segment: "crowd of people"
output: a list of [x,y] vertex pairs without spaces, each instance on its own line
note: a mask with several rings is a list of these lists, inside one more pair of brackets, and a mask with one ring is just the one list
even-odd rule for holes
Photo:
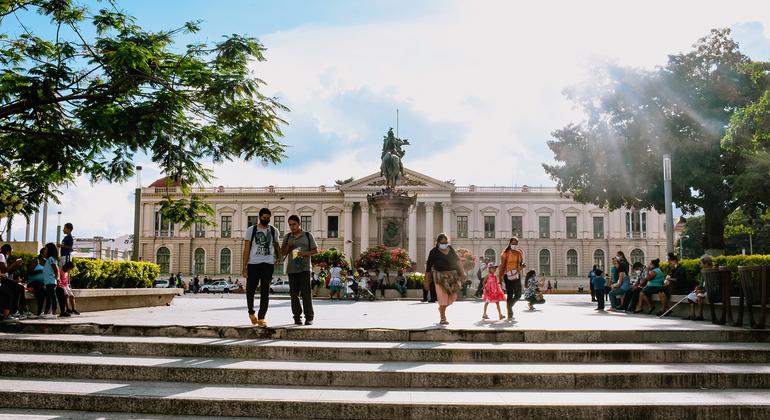
[[[65,236],[61,244],[48,243],[40,250],[38,255],[29,262],[26,268],[21,258],[15,258],[12,263],[13,246],[5,243],[0,248],[0,320],[18,320],[32,318],[55,318],[58,312],[58,317],[67,317],[80,314],[76,308],[75,297],[70,284],[70,274],[74,267],[71,257],[74,242],[72,236],[73,224],[65,223],[63,231]],[[26,291],[34,295],[35,311],[27,304]],[[13,275],[21,268],[26,270],[26,276],[17,276]]]
[[[686,271],[675,254],[669,253],[667,257],[669,274],[665,274],[661,268],[660,259],[652,259],[646,266],[637,261],[632,267],[621,250],[612,259],[609,276],[595,265],[589,275],[592,301],[597,302],[596,311],[605,311],[605,300],[609,300],[610,306],[607,311],[618,312],[654,314],[660,317],[667,316],[672,312],[671,295],[685,295],[690,308],[689,313],[684,319],[689,320],[703,320],[703,308],[706,295],[701,285],[694,285],[688,280]],[[713,268],[712,258],[707,255],[700,259],[701,268]],[[660,306],[655,304],[652,296],[657,296]]]

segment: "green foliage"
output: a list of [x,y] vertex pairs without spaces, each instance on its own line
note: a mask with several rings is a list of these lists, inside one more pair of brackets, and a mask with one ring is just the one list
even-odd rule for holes
[[311,257],[312,263],[313,266],[317,266],[323,268],[331,268],[336,262],[343,270],[349,270],[350,266],[348,259],[343,253],[337,250],[327,250],[315,255]]
[[[711,259],[716,267],[760,266],[770,266],[770,255],[733,255],[731,256],[716,256]],[[685,259],[680,261],[680,265],[686,269],[687,277],[691,283],[701,283],[701,268],[699,258],[697,259]],[[667,262],[661,262],[660,266],[664,273],[670,274],[670,268]],[[738,282],[739,278],[737,272],[733,274],[733,282]]]
[[152,287],[152,283],[160,274],[160,269],[157,264],[146,262],[121,262],[105,260],[97,260],[73,258],[75,266],[72,273],[71,281],[73,288],[145,288]]
[[30,253],[14,252],[9,259],[7,263],[10,264],[14,263],[16,260],[21,259],[23,262],[21,266],[16,268],[12,272],[14,279],[20,279],[25,283],[27,278],[27,273],[30,262],[38,256]]
[[678,207],[690,213],[703,209],[705,229],[703,245],[707,249],[724,249],[723,229],[727,215],[740,205],[740,192],[731,184],[746,168],[736,164],[738,158],[735,149],[721,147],[722,139],[736,111],[749,107],[763,95],[766,84],[759,78],[749,58],[742,54],[730,35],[730,29],[711,30],[710,35],[699,40],[687,54],[670,55],[666,65],[653,71],[646,71],[610,65],[594,70],[594,78],[587,83],[567,90],[567,95],[588,117],[580,123],[569,125],[552,133],[556,140],[547,143],[560,164],[543,166],[556,181],[561,192],[572,194],[577,201],[593,203],[615,209],[624,206],[665,210],[661,156],[667,152],[672,155],[672,181],[673,199]]
[[356,262],[355,265],[366,270],[380,269],[389,273],[398,270],[410,270],[412,263],[405,249],[397,248],[390,250],[382,244],[378,246],[371,247],[362,253]]
[[[137,154],[148,154],[172,183],[178,183],[184,196],[189,195],[191,186],[211,182],[211,172],[204,163],[208,160],[219,163],[239,158],[275,164],[284,158],[284,145],[279,142],[283,120],[279,114],[289,110],[275,99],[260,93],[265,83],[253,74],[249,64],[264,60],[265,49],[257,39],[234,34],[210,45],[199,43],[181,46],[174,42],[180,33],[199,31],[199,22],[187,22],[174,29],[152,32],[143,29],[134,18],[121,12],[112,1],[101,3],[106,8],[94,10],[71,1],[51,0],[11,0],[0,2],[0,135],[0,202],[4,212],[29,215],[45,201],[58,202],[59,188],[85,173],[93,181],[123,182],[134,175],[134,159]],[[162,202],[164,217],[188,227],[211,210],[207,205],[194,197],[176,201],[169,196]],[[52,27],[36,33],[12,30],[15,23],[31,29],[25,22],[39,19],[35,14],[43,15]],[[96,27],[96,34],[91,36],[90,26]]]
[[412,289],[423,289],[424,276],[425,277],[423,273],[412,273],[407,276],[407,288]]

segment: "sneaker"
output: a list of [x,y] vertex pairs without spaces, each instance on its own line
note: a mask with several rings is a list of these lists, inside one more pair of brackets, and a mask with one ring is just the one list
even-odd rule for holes
[[71,317],[71,315],[69,313],[65,312],[59,315],[60,318],[65,317]]
[[251,313],[253,314],[249,314],[248,316],[250,320],[253,325],[258,325],[258,321],[259,322],[255,314]]
[[302,322],[300,318],[294,318],[294,324],[297,325],[303,325]]
[[72,309],[71,312],[71,314],[78,315],[80,315],[80,312],[75,309]]
[[484,314],[482,317],[483,320],[485,320],[489,319],[488,315]]
[[699,321],[704,321],[704,317],[703,316],[699,316],[691,319],[694,319],[692,320]]
[[304,326],[305,325],[313,325],[313,320],[311,319],[307,319],[306,318]]
[[264,319],[259,319],[256,321],[256,325],[262,328],[267,328],[268,326],[268,325]]

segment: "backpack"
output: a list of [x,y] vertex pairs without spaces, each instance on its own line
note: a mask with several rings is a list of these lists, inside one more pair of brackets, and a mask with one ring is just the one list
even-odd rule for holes
[[[271,235],[273,239],[273,243],[277,242],[276,238],[277,236],[277,232],[274,226],[273,225],[269,225]],[[253,229],[251,237],[251,242],[252,244],[255,240],[257,229],[257,225],[253,225]],[[271,245],[273,245],[272,242]]]

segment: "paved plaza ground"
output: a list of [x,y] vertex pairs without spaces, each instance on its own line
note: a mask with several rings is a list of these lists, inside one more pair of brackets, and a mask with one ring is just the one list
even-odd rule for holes
[[[456,302],[447,309],[447,317],[451,324],[445,327],[438,325],[438,312],[436,303],[423,303],[417,300],[355,301],[331,301],[327,299],[314,299],[315,319],[314,328],[354,329],[369,328],[394,329],[424,329],[441,328],[471,330],[521,329],[526,330],[650,330],[673,329],[711,330],[740,329],[731,327],[714,325],[707,321],[688,321],[672,316],[661,319],[653,315],[614,313],[598,313],[588,295],[546,295],[547,303],[536,306],[537,311],[529,312],[525,301],[517,302],[514,308],[515,322],[497,321],[497,313],[493,303],[488,309],[489,321],[482,321],[483,301],[471,299]],[[32,320],[36,322],[161,326],[166,325],[195,326],[242,326],[251,325],[247,316],[245,294],[217,295],[198,295],[177,296],[169,306],[92,312],[73,317],[48,320]],[[271,327],[287,327],[294,328],[289,298],[285,295],[272,296],[266,319]],[[505,305],[501,302],[501,309],[505,315]],[[254,304],[257,309],[259,296]]]

